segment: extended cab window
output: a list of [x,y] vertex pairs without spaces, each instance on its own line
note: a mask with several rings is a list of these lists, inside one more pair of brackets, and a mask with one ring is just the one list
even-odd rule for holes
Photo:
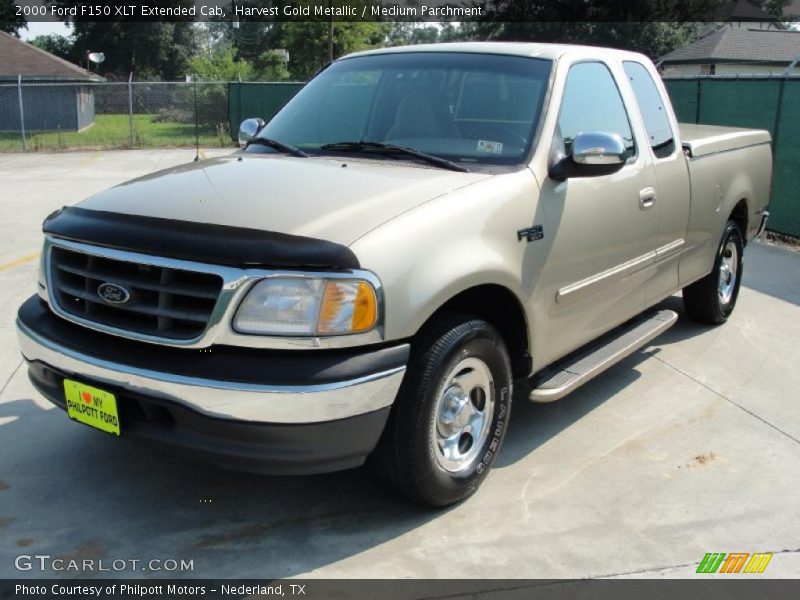
[[645,126],[650,143],[656,158],[665,158],[671,156],[675,149],[674,136],[663,99],[647,69],[642,64],[632,61],[625,61],[624,69],[631,83]]
[[600,131],[619,134],[627,145],[629,157],[635,156],[636,152],[634,139],[625,106],[611,72],[602,62],[586,62],[572,66],[568,75],[558,123],[560,134],[563,139],[568,153],[572,141],[579,132]]
[[[267,125],[259,135],[293,145],[308,153],[342,153],[341,148],[330,147],[345,142],[376,142],[406,147],[458,163],[497,164],[506,165],[522,163],[530,150],[539,120],[552,66],[552,61],[518,56],[445,52],[404,52],[361,56],[335,62],[306,85]],[[253,146],[247,151],[272,152],[269,148]]]

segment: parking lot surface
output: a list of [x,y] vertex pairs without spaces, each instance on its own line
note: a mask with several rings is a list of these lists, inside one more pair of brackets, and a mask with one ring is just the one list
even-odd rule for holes
[[690,577],[706,552],[774,552],[764,577],[800,577],[800,253],[757,243],[748,246],[739,305],[728,324],[713,329],[687,322],[677,295],[663,304],[681,314],[678,324],[651,344],[562,401],[538,406],[516,397],[506,441],[493,473],[473,499],[444,511],[423,510],[394,497],[372,481],[364,469],[322,476],[285,478],[239,474],[168,456],[124,438],[118,439],[69,422],[65,414],[39,397],[28,382],[14,332],[15,309],[33,293],[42,219],[53,210],[132,177],[193,159],[194,150],[156,150],[0,156],[0,505],[0,577],[79,576],[74,572],[16,571],[15,556],[41,554],[70,559],[193,560],[192,572],[134,571],[83,573],[88,576],[303,577],[581,578],[586,577]]

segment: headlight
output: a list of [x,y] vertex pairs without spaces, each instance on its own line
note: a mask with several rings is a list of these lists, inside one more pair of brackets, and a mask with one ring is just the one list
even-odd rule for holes
[[374,287],[367,281],[355,279],[351,280],[296,277],[278,277],[261,280],[251,289],[238,309],[233,324],[235,330],[242,333],[294,336],[320,336],[359,333],[368,331],[376,325],[378,318],[377,296]]

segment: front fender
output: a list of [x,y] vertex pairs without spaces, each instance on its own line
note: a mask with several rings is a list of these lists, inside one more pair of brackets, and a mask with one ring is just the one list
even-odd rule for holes
[[384,330],[386,340],[406,339],[415,335],[422,325],[443,305],[461,292],[479,285],[492,284],[504,287],[514,295],[524,309],[528,306],[534,278],[527,270],[526,257],[530,251],[530,244],[518,239],[517,232],[533,223],[538,197],[538,186],[529,170],[497,175],[468,187],[442,196],[386,222],[351,245],[362,266],[374,272],[383,282],[385,301]]

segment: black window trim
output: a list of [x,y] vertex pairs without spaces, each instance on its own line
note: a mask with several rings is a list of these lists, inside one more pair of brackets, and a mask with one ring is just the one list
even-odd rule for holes
[[[630,89],[636,103],[636,107],[641,121],[648,138],[648,145],[651,149],[653,159],[656,163],[671,160],[675,158],[681,148],[679,141],[678,133],[674,127],[672,119],[667,114],[667,121],[672,135],[672,139],[674,146],[672,153],[664,157],[658,157],[655,153],[652,144],[649,143],[649,134],[647,130],[647,126],[635,91],[631,83],[627,78],[626,72],[626,82]],[[625,63],[633,63],[641,66],[650,78],[665,108],[672,105],[667,103],[661,89],[660,89],[647,66],[639,60],[629,59],[622,59],[622,69],[625,70]]]
[[634,146],[635,153],[631,156],[623,167],[624,168],[638,163],[642,157],[642,153],[640,151],[636,133],[631,117],[630,111],[625,101],[620,84],[611,66],[606,60],[593,58],[577,59],[569,64],[565,78],[563,90],[560,101],[559,111],[556,120],[556,128],[553,135],[553,142],[555,142],[556,132],[558,130],[566,94],[568,78],[573,67],[582,64],[600,64],[607,70],[618,92],[629,126]]

